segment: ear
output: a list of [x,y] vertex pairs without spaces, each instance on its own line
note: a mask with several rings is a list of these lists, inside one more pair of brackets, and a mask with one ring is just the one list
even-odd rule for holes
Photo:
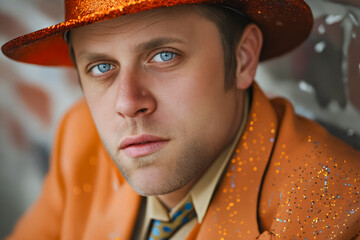
[[236,72],[236,85],[238,89],[242,90],[246,90],[253,83],[256,71],[259,61],[259,57],[261,52],[263,40],[262,34],[260,29],[254,24],[249,24],[245,29],[243,33],[242,37],[237,46],[236,51],[236,59],[237,63]]

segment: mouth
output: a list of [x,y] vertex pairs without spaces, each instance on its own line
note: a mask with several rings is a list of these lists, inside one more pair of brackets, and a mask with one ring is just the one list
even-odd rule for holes
[[169,140],[159,137],[151,135],[139,135],[141,136],[131,137],[127,138],[123,140],[120,146],[120,150],[124,152],[128,157],[135,158],[145,156],[152,154],[158,151],[164,147],[168,142]]

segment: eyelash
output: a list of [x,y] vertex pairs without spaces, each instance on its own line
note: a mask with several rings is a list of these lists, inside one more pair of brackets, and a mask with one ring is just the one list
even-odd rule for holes
[[[162,62],[168,62],[174,59],[174,58],[178,56],[178,54],[173,52],[174,51],[162,51],[160,52],[159,52],[152,57],[151,60],[151,61],[155,61],[154,60],[158,55],[161,58]],[[163,57],[168,57],[165,55],[169,55],[169,54],[173,55],[170,57],[172,58],[168,60],[164,60]],[[160,62],[159,60],[158,62]]]
[[[113,64],[109,63],[103,62],[90,67],[87,71],[88,73],[94,77],[100,77],[106,75],[106,74],[116,68],[115,67]],[[157,52],[150,60],[150,62],[161,62],[166,63],[171,61],[175,58],[179,56],[179,54],[174,52],[175,51],[167,50],[162,50],[164,51]],[[154,58],[158,56],[161,58],[160,54],[170,54],[172,55],[171,59],[167,60],[161,59],[163,61],[154,61]],[[110,67],[107,71],[103,72],[102,73],[100,69],[99,71],[99,67],[102,65],[107,65]],[[98,73],[94,74],[92,71],[97,68],[100,73]]]
[[[89,67],[88,73],[93,76],[96,77],[102,76],[106,74],[115,68],[115,66],[113,64],[109,63],[101,63],[96,65],[95,65],[90,68]],[[110,68],[104,72],[103,72],[98,68],[101,66],[107,65]],[[93,69],[94,70],[96,69],[97,67],[97,70],[101,73],[93,73]]]

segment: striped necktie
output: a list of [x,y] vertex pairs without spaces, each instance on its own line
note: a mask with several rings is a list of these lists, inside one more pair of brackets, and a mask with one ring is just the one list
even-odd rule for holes
[[174,214],[172,218],[169,222],[164,222],[157,220],[153,220],[151,230],[150,229],[148,240],[166,240],[170,238],[177,230],[196,216],[196,214],[193,206],[191,202],[186,202],[183,207]]

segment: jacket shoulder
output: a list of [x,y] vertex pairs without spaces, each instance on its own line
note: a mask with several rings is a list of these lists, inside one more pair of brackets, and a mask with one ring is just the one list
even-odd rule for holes
[[80,164],[82,160],[91,158],[98,151],[101,144],[96,128],[87,105],[84,99],[82,99],[74,104],[66,113],[60,122],[55,140],[55,144],[53,154],[55,154],[61,164],[61,169],[66,172],[72,169],[79,169],[73,165]]
[[260,211],[264,228],[268,229],[276,235],[293,238],[316,237],[320,239],[352,239],[360,230],[360,152],[331,135],[322,127],[313,121],[295,115],[292,106],[285,100],[277,99],[272,102],[277,113],[279,125],[276,141],[264,180],[264,184],[260,204]]

